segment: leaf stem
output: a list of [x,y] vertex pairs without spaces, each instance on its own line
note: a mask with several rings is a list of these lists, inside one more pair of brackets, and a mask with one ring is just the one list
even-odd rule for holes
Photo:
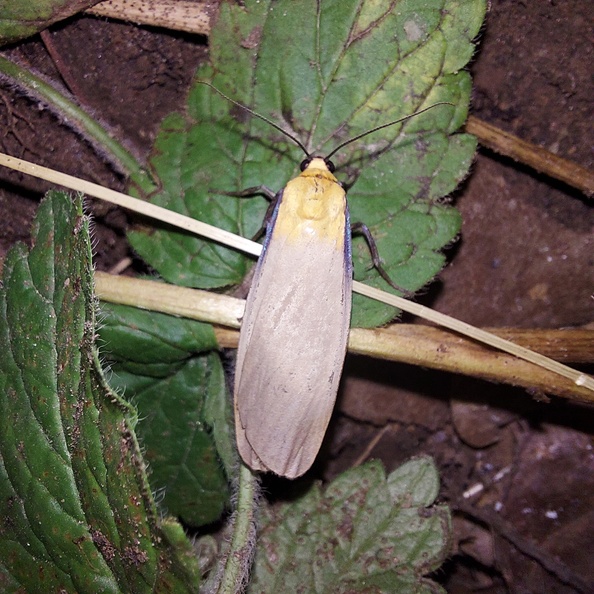
[[24,94],[48,105],[52,112],[57,113],[68,125],[92,144],[98,152],[108,157],[110,161],[119,171],[123,173],[143,192],[147,194],[155,190],[155,185],[137,159],[120,143],[111,135],[106,128],[90,116],[73,101],[57,90],[48,82],[12,61],[0,55],[0,82],[3,78],[8,84],[17,88]]

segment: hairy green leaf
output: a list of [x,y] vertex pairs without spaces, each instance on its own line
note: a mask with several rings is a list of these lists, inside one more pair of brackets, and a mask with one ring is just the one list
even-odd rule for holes
[[0,4],[0,44],[10,43],[35,34],[60,20],[67,18],[96,4],[98,0],[3,0]]
[[[454,105],[439,105],[424,113],[347,145],[335,157],[339,178],[348,185],[352,221],[367,223],[376,239],[384,266],[397,285],[414,292],[431,280],[445,263],[440,251],[459,233],[459,215],[443,201],[466,174],[476,145],[472,137],[455,133],[466,117],[471,84],[468,74],[461,70],[471,56],[485,8],[484,0],[436,0],[377,3],[348,0],[321,2],[251,1],[242,4],[222,3],[218,21],[211,34],[211,67],[199,70],[197,79],[210,81],[233,99],[243,102],[297,136],[311,153],[326,154],[341,142],[378,125],[407,116],[443,100]],[[296,173],[303,156],[295,145],[275,129],[221,98],[210,88],[197,84],[191,93],[186,114],[172,114],[163,125],[155,146],[154,167],[163,181],[163,191],[154,198],[157,203],[246,236],[253,236],[261,226],[266,204],[262,198],[240,199],[227,194],[262,184],[278,192]],[[241,281],[250,262],[233,251],[179,232],[160,231],[146,235],[136,232],[129,237],[135,248],[167,281],[205,288],[223,287]],[[396,311],[372,300],[355,297],[352,325],[373,326],[387,322]],[[361,238],[354,239],[355,278],[391,291],[372,266],[369,250]]]
[[134,592],[195,591],[198,583],[198,569],[189,556],[190,543],[177,535],[174,546],[167,545],[176,528],[161,530],[134,432],[136,412],[108,387],[102,375],[93,343],[95,335],[95,302],[92,293],[92,270],[88,220],[83,215],[81,197],[73,203],[65,194],[51,192],[41,205],[33,227],[33,246],[30,251],[18,244],[8,254],[4,266],[0,298],[0,514],[3,519],[0,531],[0,580],[3,592]]
[[[105,304],[102,308],[103,317],[100,335],[111,372],[110,383],[122,391],[125,397],[137,406],[140,419],[136,430],[151,471],[149,476],[152,488],[161,493],[160,505],[172,515],[181,517],[188,525],[197,526],[213,522],[220,517],[228,497],[226,477],[217,454],[219,449],[229,474],[234,463],[234,456],[230,442],[230,400],[227,393],[224,375],[212,327],[206,324],[124,306]],[[222,410],[222,418],[218,419],[210,413],[212,407]]]
[[446,556],[451,528],[449,513],[445,506],[433,505],[438,489],[437,469],[429,458],[418,458],[408,462],[386,477],[381,463],[373,462],[344,473],[324,489],[314,486],[304,496],[292,503],[266,508],[256,555],[253,577],[248,592],[269,593],[277,592],[340,593],[372,592],[389,594],[432,593],[442,590],[423,576],[437,568]]

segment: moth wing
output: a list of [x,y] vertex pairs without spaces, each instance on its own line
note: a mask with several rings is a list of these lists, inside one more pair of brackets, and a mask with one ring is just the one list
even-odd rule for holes
[[243,459],[253,469],[272,472],[291,478],[299,476],[309,469],[318,453],[334,406],[346,350],[350,320],[352,276],[350,249],[350,228],[347,235],[347,214],[343,236],[332,242],[315,240],[295,242],[276,239],[268,244],[256,270],[243,319],[238,351],[235,385],[235,417],[238,448]]

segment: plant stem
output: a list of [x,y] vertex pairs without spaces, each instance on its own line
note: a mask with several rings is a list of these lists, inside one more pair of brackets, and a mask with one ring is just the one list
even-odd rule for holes
[[230,521],[232,528],[232,535],[228,550],[223,560],[218,582],[215,590],[216,594],[237,594],[244,591],[248,581],[248,576],[253,557],[256,540],[256,527],[255,518],[259,479],[248,467],[240,463],[237,498],[237,507]]
[[123,173],[143,192],[148,194],[156,189],[155,185],[137,159],[100,124],[79,107],[75,102],[65,96],[46,81],[0,55],[0,80],[4,79],[10,85],[14,86],[26,95],[42,102],[48,106],[51,111],[57,114],[73,129],[93,144],[100,153],[106,154],[112,163]]
[[[567,371],[562,376],[554,371],[483,346],[456,334],[425,326],[397,324],[389,328],[375,329],[351,328],[348,351],[368,356],[423,366],[524,387],[546,393],[594,403],[594,380],[578,371],[562,366]],[[97,296],[103,300],[186,317],[237,329],[243,313],[244,302],[230,296],[170,285],[153,281],[122,277],[96,272],[95,276]],[[594,334],[592,330],[542,331],[535,330],[521,332],[503,329],[491,330],[492,338],[513,340],[528,347],[533,348],[550,357],[586,363],[592,361],[591,353]],[[216,335],[220,346],[235,348],[237,344],[237,335],[232,336],[217,328]],[[576,380],[582,376],[588,380],[585,384],[577,384]],[[551,361],[555,367],[562,364]]]

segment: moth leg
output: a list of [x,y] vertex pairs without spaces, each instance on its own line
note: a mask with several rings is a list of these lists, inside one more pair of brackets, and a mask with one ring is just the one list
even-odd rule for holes
[[411,298],[414,294],[414,293],[394,283],[386,271],[383,267],[382,263],[376,243],[368,227],[364,223],[359,222],[351,224],[351,234],[356,234],[363,235],[368,245],[371,254],[374,267],[376,268],[382,278],[393,288],[402,293],[404,297]]
[[268,201],[273,201],[276,195],[276,193],[265,185],[258,185],[260,186],[255,186],[238,191],[232,191],[218,192],[225,195],[244,198],[247,198],[259,195],[265,197]]
[[269,205],[265,214],[262,225],[255,235],[251,239],[254,241],[258,241],[265,233],[269,222],[270,222],[276,204],[278,200],[278,193],[276,193],[265,185],[258,185],[238,191],[222,191],[216,190],[217,193],[240,198],[251,198],[255,196],[262,196],[269,201]]

